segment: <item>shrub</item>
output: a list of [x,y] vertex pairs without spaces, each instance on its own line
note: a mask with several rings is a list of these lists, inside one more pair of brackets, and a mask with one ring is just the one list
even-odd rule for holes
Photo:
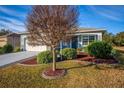
[[3,53],[9,53],[13,52],[13,48],[12,45],[8,44],[7,44],[3,46]]
[[0,54],[3,54],[3,48],[0,48]]
[[88,48],[87,47],[83,47],[83,52],[88,53]]
[[14,50],[14,52],[20,52],[22,50],[18,47],[17,46]]
[[43,64],[46,63],[44,64],[51,62],[52,60],[52,55],[51,51],[44,51],[40,53],[39,53],[37,57],[37,63],[42,64]]
[[88,46],[88,52],[89,54],[98,58],[109,58],[111,54],[112,48],[113,47],[109,44],[105,42],[99,41],[95,42],[94,42]]
[[124,53],[121,52],[117,50],[113,49],[111,54],[120,64],[124,64]]
[[77,49],[69,48],[65,48],[61,50],[60,49],[60,53],[64,58],[65,59],[72,59],[76,58],[77,53],[76,50]]
[[77,50],[76,48],[77,52],[81,52],[82,50],[82,48],[77,48]]

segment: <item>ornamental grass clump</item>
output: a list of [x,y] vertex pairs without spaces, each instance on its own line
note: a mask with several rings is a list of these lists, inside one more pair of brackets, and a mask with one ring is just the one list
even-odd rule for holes
[[106,58],[104,59],[109,58],[111,57],[112,46],[109,44],[105,42],[101,41],[97,41],[92,43],[88,46],[88,53],[91,55],[96,57],[97,58]]

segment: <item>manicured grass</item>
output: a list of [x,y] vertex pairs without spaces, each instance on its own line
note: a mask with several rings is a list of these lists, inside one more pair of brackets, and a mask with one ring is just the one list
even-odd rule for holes
[[61,87],[59,88],[64,87],[124,87],[124,66],[115,65],[115,66],[108,65],[102,64],[104,65],[83,65],[79,64],[73,60],[71,61],[58,62],[57,65],[58,68],[66,68],[67,70],[67,75],[61,78],[53,80],[47,80],[42,78],[41,76],[41,72],[45,69],[51,67],[52,64],[45,64],[38,66],[29,66],[13,65],[6,67],[0,69],[0,87],[42,87],[54,87],[52,88]]
[[120,47],[112,47],[118,51],[119,54],[120,52],[120,55],[115,57],[121,62],[119,63],[124,64],[124,46]]
[[115,49],[119,51],[124,53],[124,46],[120,47],[112,47]]

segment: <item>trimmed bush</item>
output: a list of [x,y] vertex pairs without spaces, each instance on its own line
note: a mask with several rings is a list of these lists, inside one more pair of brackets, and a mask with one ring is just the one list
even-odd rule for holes
[[85,47],[83,48],[83,52],[88,53],[88,49],[89,48]]
[[0,48],[0,54],[3,54],[3,48]]
[[82,50],[82,48],[77,48],[77,50],[76,48],[77,52],[81,52]]
[[111,56],[112,46],[109,44],[105,42],[99,41],[95,42],[94,42],[88,46],[88,52],[89,54],[98,58],[109,58]]
[[13,46],[9,44],[7,44],[3,46],[3,53],[9,53],[13,52]]
[[124,65],[124,53],[121,52],[115,49],[113,49],[111,54],[119,63]]
[[42,64],[46,64],[51,62],[52,60],[52,55],[51,51],[44,51],[40,53],[39,53],[37,57],[37,63]]
[[14,52],[20,52],[22,50],[18,47],[17,46],[14,50]]
[[76,54],[77,55],[76,49],[70,48],[65,48],[61,50],[60,49],[60,54],[65,58],[63,59],[68,59],[68,60],[76,58]]

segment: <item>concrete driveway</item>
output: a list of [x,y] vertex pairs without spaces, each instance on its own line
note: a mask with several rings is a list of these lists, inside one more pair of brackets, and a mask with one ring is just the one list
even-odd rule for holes
[[0,67],[1,67],[11,64],[15,63],[20,62],[26,59],[29,59],[36,56],[39,52],[25,51],[23,52],[12,53],[1,55],[0,56]]

